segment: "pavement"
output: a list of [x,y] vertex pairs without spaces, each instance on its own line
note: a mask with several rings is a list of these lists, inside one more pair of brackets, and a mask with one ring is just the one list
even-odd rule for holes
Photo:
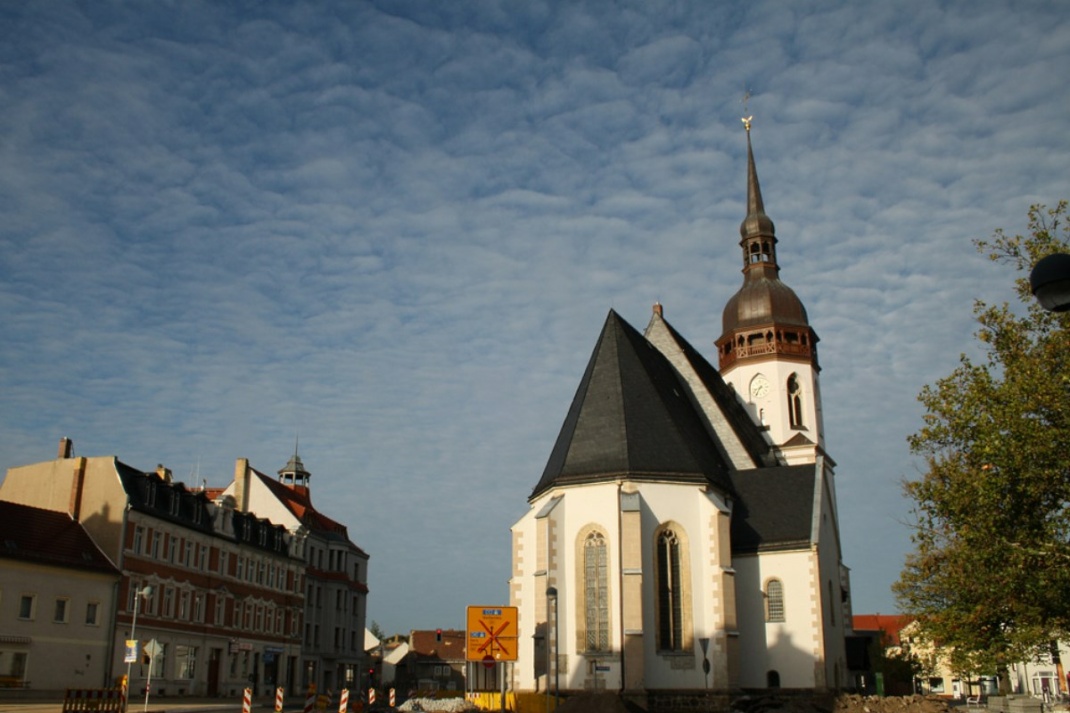
[[[242,713],[242,699],[182,697],[150,697],[147,707],[143,699],[134,698],[129,701],[127,713],[209,713],[213,712],[228,713]],[[40,694],[42,695],[22,696],[0,695],[0,713],[61,713],[63,706],[63,694]],[[253,713],[269,713],[274,711],[274,701],[253,701],[252,709]],[[284,707],[285,713],[299,713],[303,708],[303,701],[288,702]]]

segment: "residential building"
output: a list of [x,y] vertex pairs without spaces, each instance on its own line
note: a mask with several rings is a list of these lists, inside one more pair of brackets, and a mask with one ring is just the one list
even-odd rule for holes
[[313,506],[311,496],[311,475],[296,452],[274,479],[252,468],[246,459],[237,460],[234,479],[224,493],[234,500],[237,511],[254,513],[279,524],[287,530],[296,546],[295,553],[306,565],[301,685],[315,684],[320,691],[363,688],[362,674],[365,668],[364,645],[367,599],[368,554],[350,540],[346,526],[325,515]]
[[410,632],[407,654],[395,672],[397,688],[424,693],[440,691],[464,691],[466,678],[466,632],[462,630],[438,629],[434,630],[414,630]]
[[[875,634],[888,657],[911,657],[920,665],[920,672],[913,683],[913,692],[957,699],[982,698],[999,693],[999,679],[994,671],[972,672],[967,676],[953,670],[950,661],[949,651],[934,644],[921,634],[919,621],[912,615],[883,615],[866,614],[853,616],[853,628],[857,634]],[[1011,693],[1035,696],[1046,700],[1065,699],[1070,691],[1070,684],[1062,663],[1070,654],[1070,642],[1052,642],[1050,650],[1032,660],[1012,663],[1008,668],[1008,685]],[[910,691],[887,691],[891,693],[909,693]]]
[[[9,469],[0,490],[1,499],[70,514],[123,575],[117,598],[109,677],[129,672],[131,692],[137,693],[151,680],[152,692],[164,695],[236,695],[249,685],[260,695],[282,685],[293,694],[300,691],[299,677],[306,569],[302,560],[290,554],[293,538],[286,529],[245,511],[236,510],[228,497],[213,501],[207,493],[174,481],[166,467],[143,473],[113,457],[74,457],[70,441],[62,440],[58,459]],[[125,640],[137,639],[139,654],[153,641],[157,652],[150,664],[125,662]]]
[[529,509],[513,527],[510,601],[518,610],[521,635],[513,688],[519,691],[614,689],[658,707],[661,698],[692,690],[697,696],[746,688],[837,689],[849,682],[844,638],[850,627],[850,584],[841,554],[833,461],[825,451],[816,336],[800,299],[781,279],[773,222],[765,213],[747,124],[747,213],[740,228],[743,284],[722,310],[720,336],[715,339],[717,369],[668,322],[659,303],[642,334],[611,309],[544,469],[528,500]]
[[79,523],[67,514],[0,500],[0,633],[0,687],[61,691],[68,687],[99,688],[112,685],[107,666],[113,649],[113,614],[120,574]]

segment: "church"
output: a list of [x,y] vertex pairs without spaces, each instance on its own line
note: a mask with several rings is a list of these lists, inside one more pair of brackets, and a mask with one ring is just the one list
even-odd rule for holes
[[511,605],[516,607],[521,631],[512,687],[519,692],[609,691],[651,697],[689,692],[696,696],[752,689],[829,690],[847,685],[845,638],[851,620],[848,572],[842,561],[832,458],[825,454],[816,334],[797,294],[780,279],[774,226],[763,205],[747,120],[747,207],[740,229],[743,283],[723,308],[721,336],[710,341],[716,352],[716,367],[669,323],[658,303],[642,333],[610,310],[543,472],[529,497],[529,509],[512,528]]

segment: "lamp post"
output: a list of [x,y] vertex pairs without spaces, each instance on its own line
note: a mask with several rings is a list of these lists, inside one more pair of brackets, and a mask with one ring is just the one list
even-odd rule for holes
[[1064,253],[1054,253],[1043,258],[1035,264],[1030,274],[1030,283],[1031,291],[1044,309],[1054,312],[1062,312],[1070,310],[1070,254]]
[[[133,615],[130,636],[130,640],[134,642],[134,657],[137,658],[137,651],[138,647],[136,637],[136,625],[140,600],[142,596],[147,597],[151,595],[153,591],[152,586],[146,586],[138,590],[135,590]],[[130,676],[131,672],[132,661],[128,660],[126,673],[127,695],[129,695],[131,680]],[[127,654],[126,658],[130,658]]]
[[[553,629],[552,650],[548,644],[548,660],[547,681],[549,682],[550,664],[551,666],[550,657],[552,651],[552,664],[554,675],[554,708],[556,708],[559,702],[558,654],[558,592],[555,587],[549,586],[546,593],[548,602],[552,600],[553,604]],[[549,684],[547,686],[547,707],[549,710]],[[547,637],[549,640],[549,632]]]

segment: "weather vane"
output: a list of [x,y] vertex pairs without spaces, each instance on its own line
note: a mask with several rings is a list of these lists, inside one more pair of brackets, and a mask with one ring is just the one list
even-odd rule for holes
[[745,90],[744,96],[742,100],[745,116],[741,119],[745,127],[745,130],[749,133],[751,127],[752,115],[747,115],[748,103],[750,96],[749,90]]

